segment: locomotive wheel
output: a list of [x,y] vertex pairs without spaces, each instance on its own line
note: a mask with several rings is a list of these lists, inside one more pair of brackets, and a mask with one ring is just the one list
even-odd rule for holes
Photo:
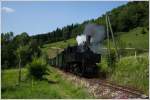
[[82,76],[81,71],[79,64],[73,64],[72,70],[73,68],[73,73],[77,75]]
[[78,73],[77,73],[81,78],[83,75],[82,69],[83,70],[79,65],[78,68]]
[[77,75],[78,73],[78,65],[76,64],[74,64],[72,68],[73,69],[73,73]]

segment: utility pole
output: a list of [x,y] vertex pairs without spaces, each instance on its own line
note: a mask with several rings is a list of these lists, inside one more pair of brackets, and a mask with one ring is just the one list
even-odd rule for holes
[[107,31],[106,29],[107,36],[108,40],[107,38],[108,46],[107,44],[108,49],[107,49],[109,57],[110,59],[110,46],[109,33],[109,29],[108,24],[107,13],[106,14],[106,23]]
[[117,46],[114,38],[114,34],[112,29],[109,17],[107,13],[106,14],[106,21],[107,33],[108,43],[108,47],[109,51],[108,49],[109,56],[110,58],[110,43],[109,30],[110,29],[111,36],[113,41],[114,47],[115,45],[115,51],[117,59],[119,59],[119,56]]
[[19,66],[18,79],[18,83],[20,86],[21,78],[21,54],[18,54],[19,58]]
[[108,22],[110,29],[112,38],[115,48],[115,50],[117,58],[119,58],[117,46],[114,38],[114,33],[113,33],[110,21],[109,16],[107,16],[108,18]]

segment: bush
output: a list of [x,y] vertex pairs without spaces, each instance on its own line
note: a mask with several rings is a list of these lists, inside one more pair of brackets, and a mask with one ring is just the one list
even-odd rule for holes
[[28,76],[33,78],[36,79],[42,79],[43,77],[43,75],[48,74],[47,71],[48,70],[47,63],[44,59],[40,58],[34,58],[32,62],[31,63],[27,65],[28,72]]
[[116,56],[115,49],[111,49],[110,52],[110,56],[108,53],[106,56],[108,66],[114,68],[116,63],[116,59],[117,61]]
[[145,28],[143,28],[141,32],[141,34],[146,34]]
[[98,65],[100,69],[99,68],[100,72],[100,75],[105,78],[110,75],[107,74],[111,72],[111,68],[109,67],[107,62],[106,59],[102,59],[100,63]]
[[110,55],[108,54],[104,55],[100,63],[99,65],[98,63],[98,65],[100,69],[100,73],[104,75],[106,75],[106,77],[110,75],[113,71],[116,65],[117,60],[116,57],[115,50],[113,49],[110,50]]

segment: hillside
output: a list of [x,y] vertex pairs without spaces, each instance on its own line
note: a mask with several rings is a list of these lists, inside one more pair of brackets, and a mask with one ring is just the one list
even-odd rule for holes
[[[134,2],[129,2],[126,4],[113,9],[107,13],[109,13],[110,19],[112,26],[113,30],[118,33],[119,32],[127,32],[132,29],[138,27],[148,27],[149,13],[149,8],[148,1],[132,1]],[[62,29],[58,28],[55,30],[51,32],[43,33],[45,34],[40,34],[32,36],[31,37],[38,40],[39,44],[43,44],[55,42],[65,40],[72,38],[74,38],[78,35],[82,33],[86,24],[89,23],[94,23],[100,25],[106,25],[105,18],[106,13],[99,17],[98,18],[85,21],[83,23],[77,24],[73,24],[65,26]]]

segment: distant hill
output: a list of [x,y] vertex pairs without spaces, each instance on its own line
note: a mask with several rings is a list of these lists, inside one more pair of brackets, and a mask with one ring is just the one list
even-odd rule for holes
[[[112,26],[113,30],[115,33],[122,32],[126,32],[134,28],[139,27],[147,27],[148,29],[149,15],[149,2],[147,1],[136,1],[132,2],[129,2],[126,4],[112,10],[106,13],[109,13],[110,19]],[[55,42],[65,40],[76,37],[77,35],[82,33],[85,25],[88,23],[92,23],[105,25],[105,14],[104,14],[96,19],[94,19],[88,20],[80,24],[74,24],[63,27],[62,29],[58,28],[55,30],[54,31],[42,34],[40,34],[32,36],[31,37],[38,40],[38,43],[42,45],[43,44]],[[116,33],[115,36],[117,35]]]

